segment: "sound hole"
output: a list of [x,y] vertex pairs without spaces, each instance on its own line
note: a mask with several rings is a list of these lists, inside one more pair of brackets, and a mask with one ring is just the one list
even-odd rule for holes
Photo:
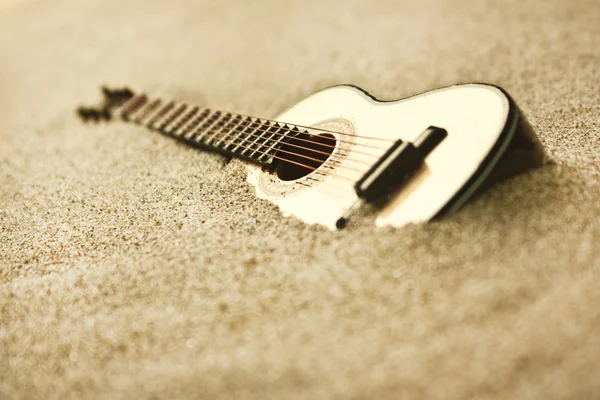
[[299,179],[309,174],[321,166],[330,156],[334,149],[336,144],[336,140],[334,136],[330,134],[324,134],[313,136],[306,134],[301,134],[284,144],[279,150],[276,156],[280,158],[276,171],[278,178],[284,181],[290,181]]

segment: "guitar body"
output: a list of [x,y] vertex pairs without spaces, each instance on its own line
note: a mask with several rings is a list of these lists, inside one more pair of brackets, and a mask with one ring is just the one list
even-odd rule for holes
[[501,88],[483,84],[463,84],[435,90],[397,101],[381,102],[356,87],[343,85],[322,90],[302,100],[274,119],[314,128],[315,135],[321,129],[336,137],[335,148],[327,161],[310,174],[293,180],[281,180],[277,173],[249,164],[248,180],[256,189],[257,195],[277,205],[285,215],[292,215],[309,224],[321,224],[335,231],[336,222],[357,198],[353,185],[377,158],[384,154],[389,143],[380,139],[412,141],[429,126],[443,127],[448,134],[444,141],[427,156],[423,165],[392,197],[379,211],[376,221],[376,225],[400,227],[406,224],[424,222],[459,208],[478,190],[501,179],[542,164],[545,159],[541,144],[510,97]]
[[462,84],[439,89],[397,101],[380,102],[357,87],[345,85],[328,88],[305,98],[272,120],[242,115],[134,93],[130,89],[112,90],[103,87],[104,101],[101,107],[80,107],[77,112],[83,120],[110,120],[113,110],[125,121],[137,123],[192,146],[248,161],[248,181],[255,187],[257,195],[274,203],[287,215],[292,215],[309,224],[321,224],[333,230],[343,227],[359,204],[368,203],[375,206],[377,225],[399,227],[411,223],[421,223],[458,209],[477,192],[502,179],[541,165],[546,161],[543,148],[513,100],[499,87],[483,84]]

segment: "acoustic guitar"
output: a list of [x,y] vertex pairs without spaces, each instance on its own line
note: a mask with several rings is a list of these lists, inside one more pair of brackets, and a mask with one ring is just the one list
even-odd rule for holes
[[431,91],[400,100],[382,102],[355,86],[344,85],[327,88],[305,98],[272,119],[256,117],[153,97],[126,89],[111,90],[103,87],[104,101],[99,107],[80,107],[77,112],[85,120],[108,120],[113,115],[160,132],[185,143],[246,161],[248,166],[248,181],[256,190],[257,195],[277,205],[284,214],[294,216],[307,223],[324,225],[333,230],[344,227],[355,210],[367,202],[376,214],[375,225],[400,227],[406,224],[426,222],[459,209],[478,192],[501,180],[543,164],[546,158],[541,144],[516,104],[502,88],[486,84],[461,84]]

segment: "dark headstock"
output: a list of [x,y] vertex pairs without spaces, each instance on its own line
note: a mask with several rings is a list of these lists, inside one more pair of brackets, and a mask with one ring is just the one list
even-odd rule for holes
[[76,109],[77,114],[84,122],[91,121],[97,122],[110,120],[112,116],[111,111],[115,108],[121,105],[135,95],[129,88],[113,89],[103,86],[102,89],[103,98],[102,102],[99,106],[93,107],[80,106]]

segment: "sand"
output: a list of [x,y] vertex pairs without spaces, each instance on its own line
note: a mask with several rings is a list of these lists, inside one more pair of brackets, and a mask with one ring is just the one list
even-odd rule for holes
[[[160,399],[165,398],[240,399],[595,399],[600,398],[600,46],[600,7],[597,1],[332,1],[90,1],[27,1],[0,9],[0,399]],[[282,216],[276,207],[253,196],[241,163],[186,147],[139,127],[125,124],[83,125],[72,114],[77,104],[97,102],[99,84],[121,85],[239,112],[269,117],[320,88],[342,83],[357,84],[381,99],[401,98],[441,86],[470,81],[495,83],[508,90],[523,110],[553,161],[550,165],[497,185],[456,214],[426,225],[377,229],[368,218],[354,220],[347,230],[335,233]]]

